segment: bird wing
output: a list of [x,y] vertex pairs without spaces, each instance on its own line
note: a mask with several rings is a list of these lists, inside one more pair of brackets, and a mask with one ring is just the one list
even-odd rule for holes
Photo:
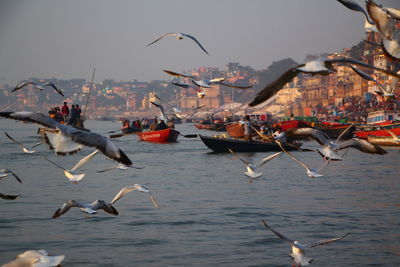
[[218,84],[229,87],[233,88],[242,89],[248,89],[253,87],[251,86],[238,86],[225,83],[221,82],[213,82],[211,83]]
[[318,246],[326,245],[326,244],[334,242],[340,240],[344,238],[350,234],[350,232],[349,232],[344,235],[343,236],[329,239],[325,239],[311,242],[309,242],[302,244],[304,247],[305,248],[310,248]]
[[357,3],[353,1],[349,0],[336,0],[345,6],[346,7],[354,11],[363,13],[366,19],[370,24],[374,24],[374,22],[370,20],[370,19],[367,13],[364,8],[363,8]]
[[189,88],[196,89],[196,87],[192,86],[194,85],[184,83],[172,82],[172,84],[183,88]]
[[123,188],[115,195],[115,197],[109,202],[112,204],[113,204],[128,193],[134,190],[137,190],[137,187],[135,186],[127,186]]
[[6,132],[4,132],[6,136],[14,142],[19,145],[23,148],[27,149],[28,151],[28,148],[23,145],[23,144],[16,140],[12,137]]
[[114,165],[116,166],[113,166],[109,168],[103,170],[95,171],[99,173],[100,173],[108,171],[114,169],[118,168],[118,165]]
[[394,19],[400,20],[400,9],[388,8],[387,6],[385,9],[388,14]]
[[89,160],[93,158],[99,151],[100,150],[95,150],[95,151],[91,153],[83,158],[74,166],[73,167],[71,170],[72,171],[74,171],[86,164]]
[[14,200],[20,196],[18,195],[8,195],[0,193],[0,198],[7,200]]
[[32,149],[44,143],[47,143],[44,141],[40,142],[39,142],[33,145],[31,148]]
[[393,77],[395,77],[400,78],[400,73],[398,74],[391,71],[370,65],[361,61],[349,58],[335,58],[331,59],[328,59],[324,61],[327,63],[344,63],[353,64],[376,70],[380,72],[382,72]]
[[28,122],[35,123],[42,125],[48,128],[56,129],[59,124],[59,123],[50,117],[45,115],[41,113],[36,113],[28,111],[20,111],[16,112],[0,112],[0,117],[4,117],[6,118],[24,121]]
[[150,43],[145,46],[149,46],[157,42],[163,38],[167,36],[175,36],[178,34],[176,33],[167,33],[159,37]]
[[380,86],[383,91],[386,91],[382,84],[376,80],[371,76],[365,72],[362,71],[354,67],[350,64],[349,63],[350,68],[355,72],[361,77],[367,80],[374,82],[379,86]]
[[256,97],[253,101],[249,103],[249,106],[252,107],[257,105],[267,100],[279,91],[279,90],[283,88],[285,84],[291,81],[297,76],[300,71],[296,68],[298,67],[294,67],[289,69],[285,72],[277,79],[263,88],[261,91],[259,91]]
[[65,213],[73,207],[88,208],[89,206],[85,204],[72,200],[70,200],[66,202],[58,209],[56,211],[53,215],[52,217],[53,219],[58,217]]
[[196,42],[199,47],[207,54],[209,55],[209,54],[206,50],[194,36],[187,34],[182,33],[182,35],[191,39]]
[[275,230],[266,223],[265,220],[262,220],[263,225],[271,231],[280,238],[288,242],[292,245],[294,245],[294,240],[291,239],[287,237]]
[[258,168],[262,166],[269,161],[279,156],[282,152],[279,152],[275,153],[264,158],[256,165],[256,168]]
[[55,166],[63,170],[68,171],[68,170],[54,162],[50,160],[46,157],[44,155],[44,158]]
[[16,86],[11,92],[14,92],[26,86],[27,85],[31,84],[33,85],[37,85],[37,83],[30,81],[25,81],[21,83]]
[[91,147],[95,147],[99,150],[106,156],[117,161],[129,166],[133,165],[131,161],[123,151],[119,148],[108,138],[96,133],[85,131],[75,129],[74,132],[69,133],[70,136],[76,143]]
[[157,202],[155,198],[152,194],[153,193],[149,192],[148,193],[150,197],[150,199],[155,207],[155,208],[159,208],[158,202]]
[[193,110],[195,110],[205,107],[205,105],[200,105],[202,106],[192,107]]
[[276,140],[276,142],[285,153],[290,157],[297,162],[306,169],[307,172],[311,172],[310,168],[303,162],[295,157],[295,156],[288,151],[284,148],[279,140]]
[[391,40],[393,36],[395,30],[395,24],[393,18],[390,16],[388,16],[387,12],[371,0],[367,0],[366,7],[369,15],[373,21],[374,21],[379,32],[384,38]]
[[241,161],[246,165],[250,164],[250,162],[239,156],[234,150],[230,149],[228,149],[231,154],[235,157],[239,159]]
[[11,174],[18,182],[22,184],[22,180],[12,171],[7,169],[8,172],[11,173]]
[[167,70],[162,70],[166,73],[173,76],[180,77],[195,79],[196,79],[196,77],[188,75],[186,75],[182,74]]
[[351,139],[337,145],[337,150],[341,150],[346,148],[351,147],[355,148],[363,152],[371,154],[378,154],[382,155],[387,154],[387,151],[385,150],[381,147],[375,144],[373,144],[365,140],[357,138],[353,138]]
[[314,139],[321,145],[328,145],[331,141],[331,139],[327,134],[320,130],[315,128],[309,127],[301,127],[303,128],[298,128],[291,130],[290,130],[286,133],[291,135],[302,136],[311,137]]
[[162,105],[160,104],[154,103],[156,102],[151,101],[151,103],[155,106],[160,109],[161,114],[160,119],[162,120],[166,120],[167,117],[164,111],[164,109]]
[[62,96],[64,97],[64,95],[61,89],[57,88],[54,83],[48,82],[45,83],[41,86],[49,86],[51,87],[58,93]]
[[342,131],[336,140],[337,143],[353,126],[353,124],[350,124],[346,129]]

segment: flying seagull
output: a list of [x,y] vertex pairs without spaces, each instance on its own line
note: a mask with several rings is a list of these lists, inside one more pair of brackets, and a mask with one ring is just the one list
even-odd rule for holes
[[111,201],[110,204],[113,204],[128,193],[132,191],[136,190],[140,192],[148,193],[150,197],[150,199],[155,207],[155,208],[159,208],[159,206],[157,202],[151,192],[150,189],[144,186],[138,185],[140,184],[136,184],[132,186],[127,186],[121,189],[115,196]]
[[207,54],[209,55],[209,54],[205,49],[195,37],[191,35],[183,33],[167,33],[159,37],[155,40],[145,46],[149,46],[157,42],[163,38],[169,36],[174,36],[179,40],[184,39],[182,38],[187,37],[191,39],[195,42],[196,42],[199,47]]
[[275,230],[271,227],[263,220],[262,221],[263,225],[271,231],[277,236],[281,239],[284,240],[290,244],[292,249],[292,253],[288,255],[294,260],[294,262],[300,266],[305,265],[309,265],[314,260],[311,258],[306,257],[305,253],[305,249],[328,244],[342,239],[346,237],[351,233],[349,232],[342,236],[329,239],[325,239],[312,242],[302,243],[298,242],[300,241],[293,240],[289,238]]
[[383,155],[387,153],[387,151],[377,145],[369,143],[368,141],[357,138],[352,138],[339,144],[338,141],[343,134],[347,130],[351,128],[349,127],[344,131],[343,131],[339,137],[336,141],[331,139],[327,134],[322,131],[315,128],[309,127],[304,127],[291,130],[289,132],[291,135],[298,136],[310,137],[316,140],[323,148],[317,149],[318,153],[324,158],[328,160],[335,161],[339,161],[343,159],[337,152],[340,150],[351,147],[359,150],[362,152],[372,154],[378,154]]
[[162,70],[166,73],[173,76],[178,77],[186,78],[190,78],[193,83],[199,87],[208,88],[210,88],[213,84],[217,84],[233,88],[244,89],[248,89],[252,87],[253,86],[239,86],[228,84],[222,82],[226,79],[221,77],[220,78],[206,79],[200,79],[196,76],[186,75],[171,71],[167,70]]
[[95,151],[91,153],[83,158],[75,165],[74,165],[72,169],[68,170],[54,162],[45,157],[44,158],[55,166],[63,170],[66,177],[72,182],[76,184],[77,183],[86,175],[84,173],[80,174],[76,172],[76,170],[84,165],[91,159],[99,152],[99,150],[95,150]]
[[20,196],[18,195],[8,195],[0,193],[0,197],[1,199],[10,200],[14,200]]
[[114,215],[118,215],[119,214],[117,210],[113,207],[111,203],[108,203],[103,200],[97,200],[91,203],[84,203],[78,202],[74,200],[70,200],[66,202],[60,207],[60,208],[56,210],[52,217],[53,219],[59,217],[65,213],[73,207],[77,207],[81,208],[81,210],[87,213],[92,214],[97,212],[97,210],[102,209],[106,212]]
[[[360,76],[365,79],[373,82],[377,84],[380,88],[380,90],[374,92],[384,98],[387,101],[394,98],[395,96],[394,92],[393,92],[396,85],[399,79],[397,77],[393,77],[391,84],[392,85],[387,85],[387,87],[385,87],[371,76],[368,74],[358,69],[351,65],[349,65],[353,70],[355,72]],[[396,73],[400,74],[400,70]]]
[[22,180],[12,171],[8,169],[1,169],[0,172],[0,179],[1,179],[9,175],[10,174],[20,183],[22,184]]
[[108,171],[115,169],[126,170],[129,168],[139,169],[143,169],[144,167],[131,166],[127,166],[123,164],[119,163],[120,164],[115,165],[112,167],[102,170],[99,170],[96,172],[100,173]]
[[368,14],[374,22],[382,38],[383,49],[386,55],[387,55],[398,60],[400,59],[400,29],[397,28],[395,19],[383,8],[378,5],[371,0],[368,0],[366,5]]
[[262,103],[267,100],[274,95],[280,90],[284,87],[284,85],[290,82],[300,73],[308,73],[314,75],[328,75],[336,71],[333,66],[333,64],[338,63],[344,63],[357,65],[376,70],[384,73],[394,77],[400,78],[400,74],[397,74],[393,72],[373,66],[357,60],[349,58],[334,58],[332,59],[319,59],[308,62],[289,69],[281,75],[278,79],[267,85],[259,92],[253,101],[249,103],[249,106],[252,107]]
[[45,87],[51,87],[59,94],[64,97],[62,90],[58,89],[55,85],[55,84],[50,82],[46,82],[42,84],[39,84],[35,82],[31,81],[24,81],[16,86],[11,92],[14,92],[21,89],[26,86],[30,84],[31,84],[36,88],[40,90],[40,91],[45,90]]
[[69,125],[64,125],[49,117],[41,113],[38,113],[26,111],[20,111],[16,112],[0,112],[0,117],[4,117],[17,120],[40,124],[46,127],[46,132],[45,136],[46,140],[49,144],[51,149],[54,149],[57,154],[73,153],[79,151],[82,145],[91,147],[95,147],[99,150],[106,156],[110,158],[126,165],[131,166],[132,162],[120,148],[119,148],[108,138],[93,132],[81,130]]
[[16,259],[11,262],[2,265],[2,267],[35,267],[33,266],[40,267],[45,267],[60,266],[61,262],[63,261],[65,257],[64,255],[56,256],[49,256],[46,250],[28,250],[18,255]]
[[[36,152],[33,150],[28,149],[25,145],[24,145],[20,142],[16,140],[12,137],[6,132],[4,132],[7,137],[17,144],[21,146],[23,152],[30,154]],[[43,142],[35,143],[37,144],[33,145],[31,149],[44,143],[44,140]]]
[[256,179],[262,176],[264,174],[255,171],[266,163],[280,155],[283,152],[279,152],[268,156],[263,158],[263,159],[256,164],[253,164],[241,157],[234,151],[232,149],[228,149],[231,154],[235,157],[237,158],[245,164],[247,171],[243,173],[249,178],[248,182],[251,183]]
[[203,97],[207,94],[206,93],[203,88],[196,85],[196,86],[190,84],[184,83],[172,82],[172,84],[173,84],[180,87],[187,89],[187,88],[191,88],[196,91],[197,94],[199,98],[205,98]]
[[321,177],[324,176],[318,173],[323,167],[325,167],[328,163],[329,165],[330,160],[326,160],[323,165],[319,168],[315,170],[314,169],[310,169],[304,162],[298,159],[291,153],[284,148],[281,143],[280,140],[275,140],[275,141],[285,153],[289,155],[289,157],[290,157],[297,162],[303,167],[304,167],[306,171],[308,176],[311,178]]
[[155,106],[160,109],[160,119],[165,121],[165,122],[167,121],[167,117],[164,111],[164,109],[162,105],[160,104],[154,103],[156,102],[151,101],[151,103]]
[[339,2],[349,9],[364,14],[365,18],[365,31],[372,31],[376,32],[378,31],[373,20],[369,17],[367,11],[357,3],[351,0],[336,0]]

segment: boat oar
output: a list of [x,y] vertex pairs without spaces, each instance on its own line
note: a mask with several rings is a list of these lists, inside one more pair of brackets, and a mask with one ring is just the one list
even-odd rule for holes
[[124,136],[124,134],[113,134],[115,135],[110,135],[109,138],[118,138]]
[[198,134],[192,134],[184,135],[179,133],[179,135],[184,137],[187,138],[197,138],[198,136]]

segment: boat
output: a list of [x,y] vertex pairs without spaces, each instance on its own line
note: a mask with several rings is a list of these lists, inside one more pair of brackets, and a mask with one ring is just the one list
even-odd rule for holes
[[205,129],[209,130],[211,126],[211,124],[194,124],[194,126],[198,129]]
[[[224,137],[217,137],[205,136],[199,135],[200,138],[207,147],[216,152],[228,152],[228,148],[238,152],[263,152],[278,151],[282,151],[278,144],[274,142],[252,141],[247,141],[239,139],[230,138]],[[284,144],[284,148],[287,150],[299,150],[301,144],[292,145],[288,144]]]
[[385,130],[389,130],[395,134],[399,136],[400,136],[400,123],[389,123],[385,124],[383,123],[378,125],[366,124],[357,125],[354,132],[352,133],[357,137],[363,139],[368,139],[368,136],[383,137],[389,137],[390,133]]
[[176,142],[180,132],[173,129],[168,128],[168,129],[159,130],[155,131],[150,131],[138,132],[137,134],[139,138],[140,141],[154,142],[157,143],[165,143]]
[[136,127],[128,126],[129,127],[124,127],[120,129],[122,133],[123,134],[125,135],[135,133],[142,131],[141,129]]

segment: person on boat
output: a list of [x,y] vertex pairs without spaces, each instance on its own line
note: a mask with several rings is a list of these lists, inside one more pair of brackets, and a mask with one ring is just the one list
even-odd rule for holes
[[245,140],[246,140],[250,141],[252,138],[252,125],[250,120],[250,116],[246,114],[245,119],[242,123],[244,126],[244,136]]
[[61,114],[63,118],[64,122],[68,122],[69,118],[69,108],[67,104],[67,102],[64,102],[62,107],[61,110]]
[[156,116],[153,120],[153,121],[150,126],[149,129],[150,131],[154,131],[157,130],[158,123],[157,118]]
[[273,134],[274,135],[272,135],[275,140],[278,140],[282,143],[286,143],[286,135],[285,130],[284,132],[280,126]]
[[78,111],[75,106],[76,105],[72,105],[70,112],[70,114],[68,124],[74,126],[76,125],[78,115]]
[[160,120],[160,123],[157,124],[156,130],[161,130],[168,129],[168,127],[165,123],[164,120]]
[[171,129],[172,129],[176,128],[174,126],[174,122],[172,117],[168,120],[167,125],[167,127]]

